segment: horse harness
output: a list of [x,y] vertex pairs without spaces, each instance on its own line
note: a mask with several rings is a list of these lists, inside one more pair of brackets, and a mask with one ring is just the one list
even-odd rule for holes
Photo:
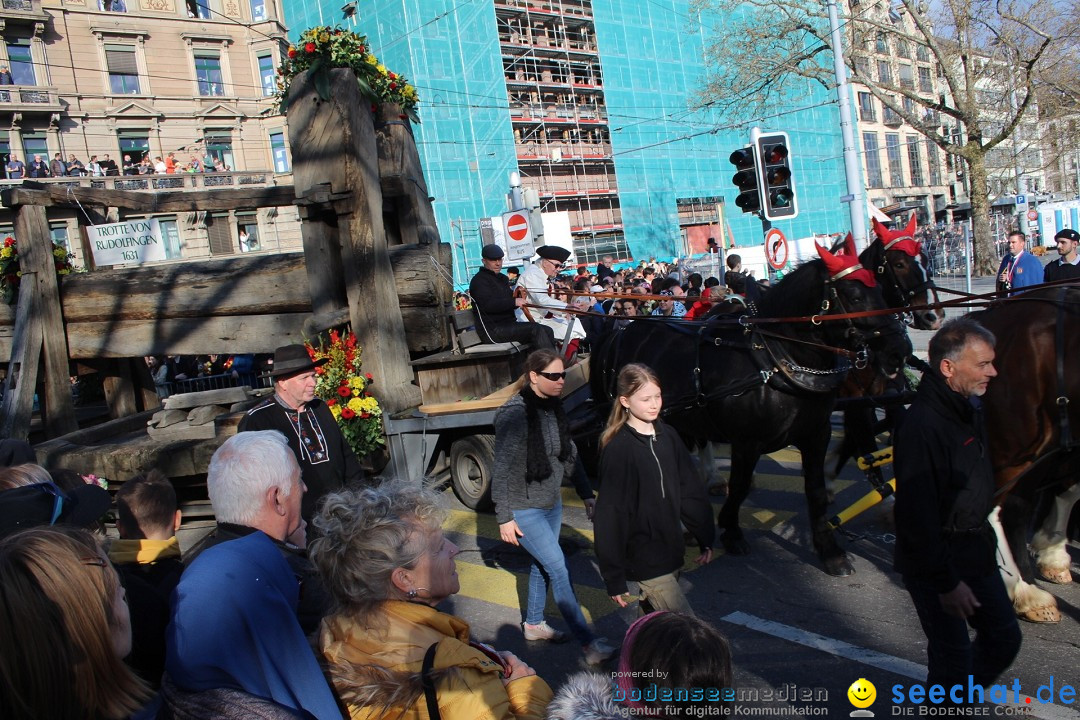
[[905,235],[894,239],[883,246],[881,257],[875,270],[877,275],[887,279],[901,300],[901,307],[905,309],[911,308],[913,299],[918,293],[932,289],[935,285],[924,268],[925,279],[911,288],[905,288],[896,273],[895,269],[888,261],[887,252],[897,244],[905,240],[913,239]]

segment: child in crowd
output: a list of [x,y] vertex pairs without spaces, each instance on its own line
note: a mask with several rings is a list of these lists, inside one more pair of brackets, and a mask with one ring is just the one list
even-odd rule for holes
[[[732,687],[731,651],[726,638],[711,625],[691,615],[662,611],[643,616],[631,625],[623,641],[616,679],[595,673],[581,673],[571,677],[558,691],[547,709],[547,720],[618,720],[630,717],[698,717],[727,714],[732,703],[724,701],[724,689]],[[676,688],[701,690],[700,699],[674,701],[666,698]]]
[[595,512],[595,545],[600,571],[612,599],[623,608],[627,606],[628,581],[636,581],[640,587],[642,611],[671,610],[694,614],[677,580],[683,564],[685,544],[680,519],[696,540],[702,554],[695,560],[700,566],[710,561],[715,532],[712,509],[689,452],[676,431],[658,419],[662,406],[661,389],[655,373],[645,365],[634,363],[621,368],[617,381],[617,397],[600,440],[601,451],[600,470],[601,488]]
[[118,540],[113,541],[109,549],[109,556],[128,591],[131,608],[134,649],[127,661],[143,678],[156,687],[160,683],[165,661],[165,633],[170,616],[169,601],[183,570],[180,546],[175,534],[181,523],[181,513],[177,506],[176,492],[168,478],[160,471],[153,470],[122,483],[116,495]]

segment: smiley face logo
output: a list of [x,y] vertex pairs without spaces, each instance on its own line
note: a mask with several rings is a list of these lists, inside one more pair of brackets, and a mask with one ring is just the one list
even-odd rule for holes
[[871,682],[864,678],[860,678],[853,683],[848,689],[847,695],[849,700],[854,707],[862,709],[867,708],[873,704],[876,698],[876,688]]

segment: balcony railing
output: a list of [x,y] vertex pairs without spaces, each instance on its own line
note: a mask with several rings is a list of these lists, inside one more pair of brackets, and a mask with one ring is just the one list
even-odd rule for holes
[[[269,186],[278,184],[282,178],[271,170],[261,171],[157,174],[127,176],[110,176],[106,177],[78,176],[50,178],[26,178],[34,182],[99,189],[154,191],[215,188],[235,186]],[[20,185],[23,180],[0,180],[0,188]],[[285,183],[292,182],[286,178]]]
[[883,124],[890,127],[898,127],[903,124],[903,120],[899,114],[886,107],[883,113]]
[[42,11],[40,0],[0,0],[0,16],[6,20],[17,20],[22,19],[34,21],[38,21],[47,20],[49,16]]
[[0,110],[25,111],[58,112],[63,109],[60,102],[58,89],[54,87],[7,85],[0,85]]
[[556,162],[560,161],[570,161],[580,159],[603,159],[611,157],[612,149],[610,143],[572,142],[574,141],[549,142],[525,141],[517,145],[517,155],[519,160],[532,160]]
[[568,104],[546,103],[548,104],[524,104],[510,108],[511,119],[530,122],[574,122],[601,123],[607,121],[606,110],[595,106],[576,106]]

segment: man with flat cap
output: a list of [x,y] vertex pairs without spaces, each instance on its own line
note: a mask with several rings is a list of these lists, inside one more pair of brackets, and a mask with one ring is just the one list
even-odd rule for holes
[[1077,250],[1080,239],[1080,233],[1072,229],[1062,229],[1054,235],[1060,257],[1044,267],[1044,282],[1048,282],[1072,279],[1080,279],[1080,255]]
[[241,420],[238,431],[276,430],[284,434],[300,466],[302,479],[307,488],[302,500],[301,515],[309,524],[322,497],[351,483],[364,480],[364,474],[358,460],[343,435],[330,410],[323,401],[315,397],[316,368],[325,363],[327,359],[312,360],[305,345],[295,344],[280,347],[275,350],[273,365],[269,375],[273,380],[274,394],[254,407]]
[[553,330],[555,338],[560,341],[566,336],[568,323],[572,326],[571,339],[581,340],[587,336],[581,323],[564,311],[571,306],[551,296],[549,282],[563,267],[571,252],[565,248],[545,244],[535,250],[540,259],[526,268],[519,279],[518,286],[527,289],[527,302],[535,307],[530,311],[537,323],[545,325]]
[[524,298],[514,298],[508,277],[501,272],[504,255],[503,249],[495,244],[488,244],[482,250],[482,266],[471,280],[469,290],[478,318],[477,330],[482,340],[489,343],[512,342],[528,343],[535,349],[555,349],[555,339],[552,329],[538,323],[518,322],[515,313],[516,309],[528,301]]

